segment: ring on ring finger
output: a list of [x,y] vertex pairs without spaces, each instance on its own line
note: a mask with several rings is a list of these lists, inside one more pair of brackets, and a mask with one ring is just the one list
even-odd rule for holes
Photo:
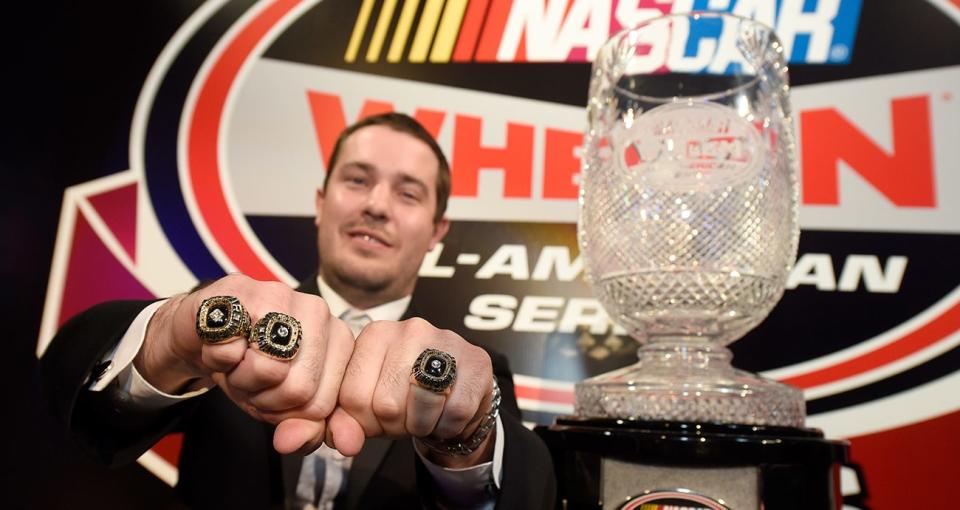
[[203,300],[198,310],[196,320],[196,331],[199,339],[205,344],[216,344],[223,343],[234,337],[248,337],[250,333],[251,319],[249,315],[243,307],[238,298],[231,296],[215,296]]
[[436,393],[448,393],[456,379],[456,362],[453,356],[437,349],[428,348],[423,351],[415,361],[411,371],[411,375],[414,381],[418,386]]

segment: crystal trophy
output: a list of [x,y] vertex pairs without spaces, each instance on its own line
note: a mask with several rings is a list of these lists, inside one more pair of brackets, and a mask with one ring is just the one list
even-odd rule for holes
[[[606,43],[595,60],[588,106],[589,127],[585,139],[578,234],[588,281],[609,315],[641,343],[636,364],[582,381],[576,387],[576,412],[579,416],[791,426],[804,425],[805,402],[799,389],[731,367],[731,352],[725,347],[760,323],[780,299],[796,255],[799,235],[797,166],[784,50],[770,29],[749,19],[706,13],[660,18],[620,34]],[[713,58],[682,56],[692,43],[696,52]],[[686,48],[664,43],[686,35]],[[706,37],[711,32],[723,34],[718,38]]]
[[848,444],[825,439],[820,430],[805,428],[805,401],[800,389],[732,367],[729,345],[760,323],[781,298],[798,249],[798,172],[784,48],[769,27],[746,18],[721,13],[702,12],[658,17],[618,33],[601,47],[594,61],[587,111],[589,124],[583,145],[578,238],[588,282],[610,316],[640,342],[638,363],[582,381],[575,386],[575,416],[557,417],[554,424],[535,428],[550,450],[558,481],[558,495],[564,507],[630,510],[646,508],[837,510],[843,505],[838,485],[840,465],[847,460]]

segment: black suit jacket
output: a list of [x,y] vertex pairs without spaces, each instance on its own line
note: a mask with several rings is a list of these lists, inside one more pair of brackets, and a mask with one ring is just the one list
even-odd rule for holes
[[[97,363],[119,341],[135,317],[149,302],[114,302],[96,306],[72,319],[62,327],[40,361],[45,394],[54,409],[84,446],[109,466],[130,463],[170,431],[184,431],[184,441],[180,456],[178,492],[188,505],[200,508],[282,508],[294,491],[301,463],[300,456],[280,456],[272,447],[273,426],[250,418],[216,388],[201,396],[154,413],[132,413],[116,391],[89,392],[84,386],[89,374],[102,370]],[[336,508],[418,508],[431,500],[432,480],[416,456],[411,441],[370,438],[352,464],[346,491]],[[497,508],[554,508],[555,482],[549,454],[541,441],[521,424],[512,379],[505,356],[491,352],[494,369],[503,393],[501,416],[505,434],[502,482]],[[319,295],[315,276],[303,282],[298,291]],[[416,315],[409,309],[403,318]]]

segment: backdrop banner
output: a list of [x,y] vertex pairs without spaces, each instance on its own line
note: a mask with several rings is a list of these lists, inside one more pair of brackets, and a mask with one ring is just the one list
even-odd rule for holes
[[[764,323],[732,346],[735,365],[801,387],[807,399],[808,426],[821,428],[829,438],[851,440],[853,460],[863,465],[872,509],[947,508],[960,461],[960,201],[960,2],[953,0],[870,2],[859,0],[364,0],[360,1],[268,0],[169,4],[179,27],[148,32],[158,50],[147,60],[92,79],[135,83],[140,92],[112,120],[129,128],[109,142],[91,138],[91,149],[103,155],[99,178],[71,186],[64,192],[36,351],[40,356],[59,326],[78,311],[106,299],[162,297],[188,289],[199,280],[238,271],[259,279],[295,284],[316,269],[314,199],[338,131],[367,114],[396,110],[416,116],[438,140],[452,163],[451,231],[423,263],[416,299],[424,314],[472,341],[509,355],[525,420],[532,427],[573,411],[573,382],[634,362],[638,344],[610,321],[585,284],[576,238],[577,194],[590,62],[602,42],[625,26],[668,12],[719,10],[755,18],[775,28],[788,54],[801,168],[801,249],[784,298]],[[686,54],[650,51],[654,67],[697,71],[724,49],[717,33],[705,29],[687,34]],[[179,438],[171,435],[139,461],[168,484],[175,484]],[[866,495],[852,470],[842,474],[843,493]],[[98,21],[105,27],[129,22],[120,16]]]

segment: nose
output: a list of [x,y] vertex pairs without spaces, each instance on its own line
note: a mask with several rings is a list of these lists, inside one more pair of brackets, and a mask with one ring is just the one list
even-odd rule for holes
[[378,183],[372,187],[367,195],[364,207],[364,215],[370,219],[381,221],[385,220],[389,217],[390,201],[391,192],[387,183]]

